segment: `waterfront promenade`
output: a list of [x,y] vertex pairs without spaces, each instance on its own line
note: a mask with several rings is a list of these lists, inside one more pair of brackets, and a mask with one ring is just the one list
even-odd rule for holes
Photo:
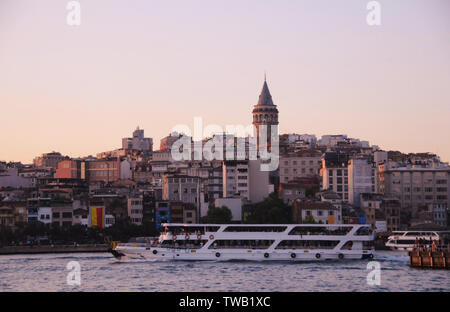
[[12,246],[0,247],[0,255],[23,254],[33,254],[56,253],[68,253],[91,252],[106,252],[110,246],[109,244],[85,244],[81,245],[58,245],[50,246],[52,245],[29,246]]

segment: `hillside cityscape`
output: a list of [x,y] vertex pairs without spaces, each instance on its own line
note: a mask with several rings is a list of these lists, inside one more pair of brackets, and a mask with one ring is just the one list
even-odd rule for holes
[[[27,245],[101,243],[107,238],[126,241],[132,237],[157,236],[162,223],[256,223],[267,224],[290,223],[353,224],[370,224],[380,236],[388,236],[392,231],[415,229],[444,229],[449,227],[450,181],[450,166],[433,153],[405,153],[383,150],[367,141],[341,134],[325,135],[319,138],[312,134],[279,134],[279,165],[276,171],[260,171],[261,159],[249,159],[247,150],[243,160],[173,160],[170,148],[182,135],[174,132],[162,139],[156,149],[152,137],[145,137],[144,130],[137,127],[130,137],[123,138],[119,148],[80,158],[73,158],[54,151],[37,156],[30,165],[17,162],[0,162],[0,245]],[[278,125],[278,108],[282,112],[282,105],[276,106],[266,80],[252,113],[254,127]],[[238,138],[226,133],[224,140],[236,144]],[[202,146],[215,137],[201,140]]]

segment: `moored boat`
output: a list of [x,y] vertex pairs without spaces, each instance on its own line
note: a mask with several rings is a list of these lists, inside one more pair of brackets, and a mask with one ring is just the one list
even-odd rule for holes
[[412,251],[417,245],[426,246],[430,247],[434,241],[435,242],[443,241],[446,243],[450,238],[450,231],[432,231],[426,230],[422,231],[418,230],[413,230],[409,231],[393,231],[391,236],[389,236],[387,241],[385,245],[392,250],[407,251]]

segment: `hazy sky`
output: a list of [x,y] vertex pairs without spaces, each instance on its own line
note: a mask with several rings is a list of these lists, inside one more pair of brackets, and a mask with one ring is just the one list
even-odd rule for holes
[[366,22],[366,0],[324,1],[270,0],[81,0],[81,26],[67,26],[66,0],[0,0],[0,160],[29,162],[40,153],[56,151],[75,157],[88,155],[120,147],[122,137],[130,136],[136,126],[144,128],[146,136],[153,137],[155,149],[159,148],[159,140],[178,124],[192,125],[194,116],[202,116],[205,124],[251,124],[251,110],[257,102],[265,71],[274,102],[279,108],[280,133],[343,134],[369,141],[383,148],[411,152],[435,152],[445,161],[450,161],[450,0],[381,0],[381,26],[368,26]]

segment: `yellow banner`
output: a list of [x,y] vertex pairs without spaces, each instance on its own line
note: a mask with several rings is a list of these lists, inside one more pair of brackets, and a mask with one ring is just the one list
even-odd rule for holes
[[100,228],[104,228],[104,213],[105,215],[104,207],[91,207],[91,226],[95,226]]

